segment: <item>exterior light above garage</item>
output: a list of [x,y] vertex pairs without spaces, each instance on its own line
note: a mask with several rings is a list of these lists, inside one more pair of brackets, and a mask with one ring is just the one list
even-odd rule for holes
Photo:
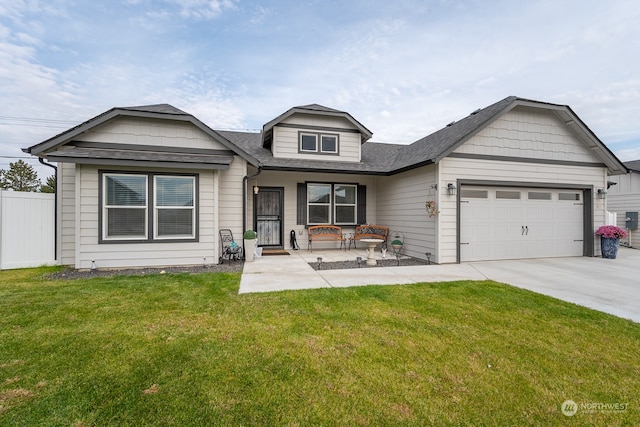
[[601,199],[605,199],[607,194],[607,191],[604,189],[598,189],[597,192],[598,198]]

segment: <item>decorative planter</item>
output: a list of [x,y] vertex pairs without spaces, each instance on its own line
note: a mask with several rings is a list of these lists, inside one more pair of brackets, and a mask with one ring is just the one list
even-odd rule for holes
[[612,259],[616,259],[619,246],[620,238],[613,238],[601,237],[601,248],[602,258]]
[[396,244],[392,244],[392,248],[393,247],[395,251],[397,251],[401,250],[403,245]]
[[244,239],[244,248],[245,260],[246,262],[250,262],[254,261],[254,256],[256,240],[254,239]]

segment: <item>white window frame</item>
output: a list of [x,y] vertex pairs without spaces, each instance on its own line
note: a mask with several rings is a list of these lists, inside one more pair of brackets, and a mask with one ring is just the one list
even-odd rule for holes
[[[338,153],[339,135],[335,134],[320,134],[319,139],[319,144],[320,152],[325,153],[336,154]],[[333,138],[335,141],[335,149],[333,150],[326,150],[325,151],[323,141],[324,143],[324,138]]]
[[[319,135],[316,133],[314,133],[300,132],[299,141],[299,148],[300,152],[307,153],[317,153],[319,149]],[[312,150],[303,148],[303,137],[310,137],[310,136],[314,138],[315,140],[315,148]]]
[[[357,208],[358,204],[358,188],[357,184],[341,184],[337,183],[332,185],[333,189],[332,193],[333,197],[333,216],[336,225],[352,225],[356,223],[358,218],[357,216],[358,214]],[[354,203],[337,203],[336,191],[337,187],[353,187],[354,191]],[[353,208],[353,214],[354,222],[338,222],[337,208],[346,206]]]
[[[333,185],[328,183],[307,183],[307,213],[308,225],[313,225],[332,224],[332,215],[333,193]],[[329,187],[329,203],[313,203],[309,201],[308,195],[309,187],[312,186],[320,186]],[[310,206],[327,206],[328,220],[327,222],[310,222],[311,215],[310,214]]]
[[[148,209],[149,203],[148,178],[147,174],[106,173],[105,173],[102,176],[102,193],[100,196],[102,199],[103,210],[102,215],[102,240],[107,241],[140,241],[148,239]],[[118,176],[123,177],[132,177],[130,176],[143,177],[145,180],[145,200],[146,202],[144,206],[126,205],[107,205],[107,177],[116,177]],[[143,209],[145,212],[144,236],[108,236],[109,209]]]
[[[154,240],[170,240],[193,239],[196,237],[196,212],[197,196],[195,176],[163,175],[153,175],[154,190],[153,193],[153,216]],[[158,178],[167,178],[188,179],[192,182],[193,202],[192,206],[158,206],[157,203],[158,198],[157,195],[157,182]],[[159,218],[158,211],[164,209],[170,209],[174,210],[179,209],[190,209],[192,212],[192,230],[190,234],[186,235],[177,235],[161,236],[159,235],[158,218]]]

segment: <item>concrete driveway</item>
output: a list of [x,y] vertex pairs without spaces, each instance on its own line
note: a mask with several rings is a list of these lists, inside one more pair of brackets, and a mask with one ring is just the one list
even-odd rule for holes
[[620,248],[618,256],[615,260],[609,259],[582,257],[535,259],[512,261],[475,262],[469,264],[484,276],[495,281],[526,289],[608,313],[640,323],[640,250],[625,248]]
[[[368,268],[358,268],[342,270],[315,270],[310,267],[303,251],[289,251],[291,256],[275,256],[263,257],[253,262],[245,263],[239,291],[241,293],[332,287],[346,287],[351,286],[401,284],[463,280],[479,280],[488,279],[526,289],[608,313],[640,323],[640,250],[621,248],[616,260],[597,258],[579,257],[480,262],[441,265]],[[331,260],[331,256],[344,256],[334,250],[325,254],[313,252],[313,256],[323,256],[325,260]]]

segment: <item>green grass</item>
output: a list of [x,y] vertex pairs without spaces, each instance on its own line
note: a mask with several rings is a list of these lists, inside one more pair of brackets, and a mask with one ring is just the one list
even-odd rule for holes
[[[239,274],[166,275],[61,281],[44,280],[43,275],[56,269],[42,268],[0,272],[0,425],[130,426],[275,425],[370,425],[640,425],[640,325],[540,295],[488,281],[365,287],[238,295]],[[626,411],[588,413],[580,410],[572,419],[561,414],[560,406],[567,398],[579,404],[602,403],[627,403]]]

